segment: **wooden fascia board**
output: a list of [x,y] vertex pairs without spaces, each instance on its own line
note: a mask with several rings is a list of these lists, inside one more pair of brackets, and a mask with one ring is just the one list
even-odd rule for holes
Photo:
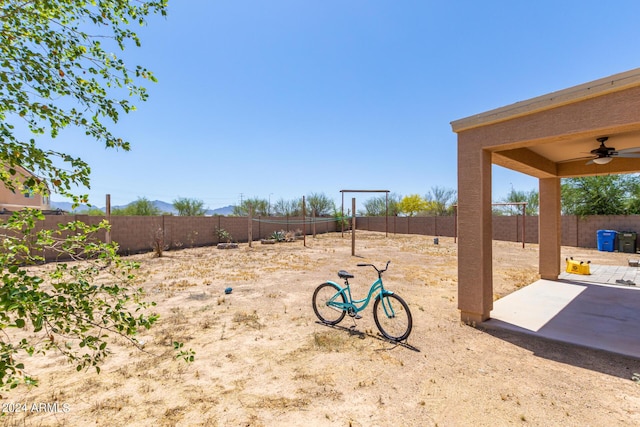
[[605,165],[591,164],[587,165],[588,159],[584,159],[563,163],[559,163],[557,166],[558,177],[565,178],[600,175],[615,174],[623,174],[636,173],[640,172],[640,159],[632,158],[614,158],[611,162]]
[[458,133],[471,129],[501,122],[570,104],[634,87],[640,86],[640,67],[629,71],[555,92],[488,111],[451,122],[453,132]]
[[492,162],[497,165],[539,178],[548,178],[557,176],[557,167],[556,163],[526,148],[519,148],[515,149],[497,151],[492,153]]

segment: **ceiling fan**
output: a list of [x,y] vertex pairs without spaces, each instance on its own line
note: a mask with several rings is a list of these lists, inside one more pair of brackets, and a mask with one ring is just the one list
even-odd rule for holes
[[596,139],[601,145],[597,148],[590,151],[591,155],[596,157],[594,157],[586,163],[588,165],[593,163],[601,165],[609,163],[614,157],[635,158],[640,158],[640,147],[636,147],[624,149],[617,151],[612,147],[607,147],[605,144],[609,137],[600,137]]

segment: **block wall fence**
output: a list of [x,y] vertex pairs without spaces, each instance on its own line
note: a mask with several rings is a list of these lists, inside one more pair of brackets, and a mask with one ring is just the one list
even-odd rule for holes
[[[640,239],[640,215],[619,216],[589,216],[585,217],[571,216],[563,216],[561,225],[562,229],[562,236],[561,245],[576,247],[597,248],[597,231],[603,229],[638,233]],[[454,216],[441,216],[437,217],[389,217],[388,226],[388,233],[409,234],[416,234],[455,237],[455,224],[456,220]],[[522,226],[523,216],[493,216],[493,240],[522,242]],[[356,221],[356,229],[385,232],[385,217],[358,217]],[[525,216],[525,243],[538,243],[538,216]]]
[[[215,230],[224,229],[230,233],[234,242],[247,242],[249,237],[249,223],[247,217],[222,217],[140,216],[112,216],[111,221],[111,239],[119,244],[120,253],[124,255],[151,251],[155,234],[159,232],[164,239],[165,247],[170,250],[182,248],[217,245],[220,241]],[[562,245],[567,246],[591,248],[597,248],[597,231],[602,229],[637,232],[640,236],[640,215],[628,216],[590,216],[586,217],[562,216]],[[438,216],[436,217],[388,217],[388,233],[393,234],[413,234],[456,237],[455,216]],[[302,230],[301,217],[257,217],[252,223],[252,238],[255,242],[268,237],[275,231],[283,230],[290,231]],[[522,242],[522,216],[493,216],[493,240]],[[42,229],[55,229],[58,223],[79,220],[89,224],[98,224],[105,217],[82,215],[50,215],[37,225]],[[385,232],[386,217],[356,217],[356,230]],[[340,228],[336,221],[321,218],[315,224],[306,224],[306,235],[340,232]],[[538,216],[525,216],[525,243],[538,243]],[[54,254],[45,254],[45,258],[52,261]],[[104,232],[96,237],[104,241],[106,237]]]
[[[154,238],[158,232],[164,239],[165,248],[169,250],[174,249],[204,246],[212,246],[222,242],[218,237],[217,230],[222,228],[231,234],[233,242],[247,242],[249,234],[249,221],[247,217],[225,217],[221,216],[205,217],[158,216],[111,216],[111,240],[118,243],[120,254],[124,255],[152,251]],[[264,238],[268,238],[274,231],[302,231],[302,217],[255,217],[251,223],[252,240],[257,241]],[[101,216],[77,215],[50,215],[38,223],[38,229],[55,229],[59,223],[79,220],[88,224],[97,224],[105,218]],[[307,235],[327,233],[337,231],[336,222],[327,218],[319,218],[315,224],[306,223],[306,231]],[[105,242],[106,237],[104,231],[95,237]],[[54,255],[45,254],[46,260],[52,260]]]

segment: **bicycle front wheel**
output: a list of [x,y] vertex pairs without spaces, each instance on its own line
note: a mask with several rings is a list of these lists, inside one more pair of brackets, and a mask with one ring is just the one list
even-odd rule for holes
[[401,341],[406,339],[410,334],[412,327],[412,316],[408,306],[402,298],[395,294],[388,294],[390,295],[378,296],[375,301],[373,308],[374,319],[377,326],[383,336],[393,341]]
[[346,301],[343,293],[339,293],[340,289],[334,284],[326,282],[318,286],[313,294],[312,303],[314,311],[319,320],[326,324],[333,325],[337,324],[345,317],[346,311],[342,309],[328,304],[333,301],[340,303],[345,303]]

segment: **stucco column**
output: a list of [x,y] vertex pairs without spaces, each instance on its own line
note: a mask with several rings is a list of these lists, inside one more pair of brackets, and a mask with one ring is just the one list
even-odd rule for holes
[[491,153],[475,147],[465,147],[459,134],[458,173],[458,306],[461,312],[461,320],[466,323],[479,323],[488,319],[493,305],[492,266],[492,220],[491,197]]
[[561,191],[560,178],[541,178],[539,181],[539,273],[542,279],[557,280],[561,270]]

